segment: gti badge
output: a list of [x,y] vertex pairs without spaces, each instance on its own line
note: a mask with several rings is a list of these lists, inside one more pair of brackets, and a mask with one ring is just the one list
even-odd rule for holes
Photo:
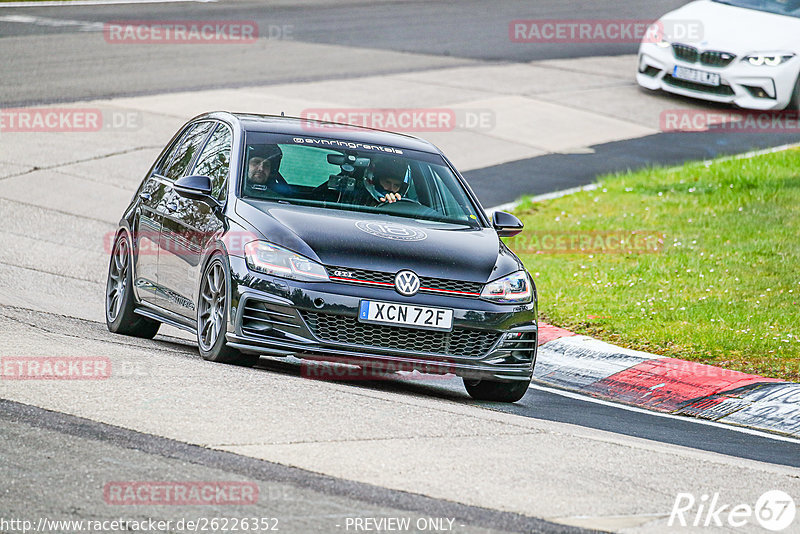
[[413,296],[420,290],[420,281],[418,276],[413,272],[408,270],[404,270],[397,273],[394,280],[396,291],[402,295],[407,296]]

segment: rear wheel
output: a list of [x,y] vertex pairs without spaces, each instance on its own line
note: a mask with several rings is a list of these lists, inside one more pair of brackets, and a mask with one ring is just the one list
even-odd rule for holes
[[480,380],[470,380],[464,379],[464,385],[469,395],[476,400],[480,400],[502,402],[516,402],[523,398],[528,389],[530,384],[530,380],[507,382]]
[[206,360],[237,365],[251,366],[258,362],[259,355],[244,354],[235,349],[228,346],[225,338],[228,322],[229,296],[228,284],[229,276],[227,265],[220,253],[214,255],[206,267],[202,276],[197,308],[197,335],[200,354]]
[[158,331],[160,326],[159,322],[138,315],[134,312],[135,302],[132,286],[132,258],[130,242],[126,234],[122,232],[115,242],[112,252],[109,267],[106,292],[105,305],[107,327],[111,332],[149,339],[154,337]]

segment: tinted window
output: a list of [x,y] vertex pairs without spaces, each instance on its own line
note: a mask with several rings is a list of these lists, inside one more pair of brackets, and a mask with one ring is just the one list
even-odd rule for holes
[[171,160],[163,174],[168,178],[172,180],[176,180],[182,176],[191,162],[195,154],[203,142],[213,125],[210,121],[193,125],[183,137],[175,150]]
[[155,170],[156,173],[163,175],[165,171],[169,166],[169,164],[175,156],[176,153],[181,145],[181,141],[183,137],[188,129],[185,129],[177,139],[171,146],[165,155],[159,160]]
[[[246,197],[351,211],[386,213],[396,216],[425,220],[473,225],[479,225],[479,218],[475,207],[457,179],[439,156],[405,150],[390,153],[370,144],[363,148],[328,148],[291,143],[250,143],[248,139],[247,154],[242,179],[242,195]],[[401,194],[402,201],[394,203],[385,202],[385,197],[390,192]]]
[[209,140],[199,157],[196,165],[193,174],[209,176],[212,180],[212,195],[220,199],[220,194],[223,190],[229,172],[232,138],[230,130],[225,125],[219,125]]

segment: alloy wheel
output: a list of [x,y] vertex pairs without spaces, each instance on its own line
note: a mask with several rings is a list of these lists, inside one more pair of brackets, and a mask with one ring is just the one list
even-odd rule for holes
[[109,320],[112,322],[117,318],[120,312],[127,287],[128,273],[130,262],[129,245],[126,237],[122,236],[116,243],[113,254],[108,276],[106,298],[106,312]]
[[208,269],[203,279],[200,295],[198,322],[199,341],[204,351],[210,351],[216,343],[225,323],[226,289],[225,272],[221,263],[215,261]]

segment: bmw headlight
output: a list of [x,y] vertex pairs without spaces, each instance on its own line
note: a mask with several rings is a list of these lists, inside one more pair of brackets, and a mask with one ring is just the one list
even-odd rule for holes
[[761,54],[751,54],[744,57],[743,60],[754,66],[778,66],[794,57],[795,53],[765,53]]
[[244,246],[246,261],[249,269],[258,272],[295,280],[310,281],[328,281],[329,277],[324,267],[318,263],[282,247],[263,241],[253,241]]
[[531,284],[528,276],[525,271],[518,271],[509,275],[490,282],[485,285],[481,294],[481,298],[494,301],[501,303],[527,303],[531,301],[532,293]]

